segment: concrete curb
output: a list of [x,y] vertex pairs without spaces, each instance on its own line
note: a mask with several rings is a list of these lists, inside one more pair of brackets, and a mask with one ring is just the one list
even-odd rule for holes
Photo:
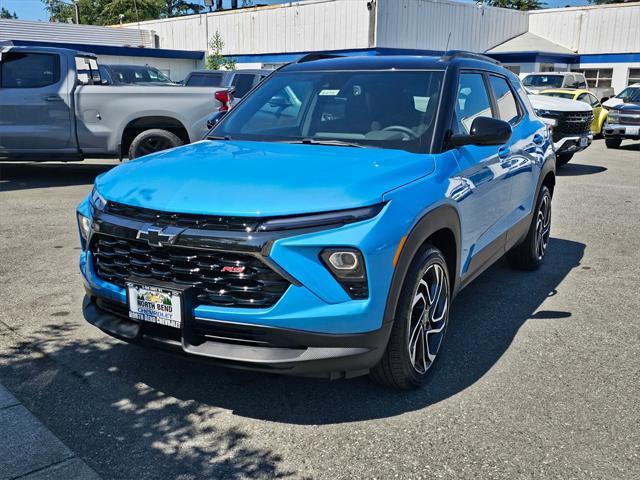
[[0,451],[0,480],[35,480],[48,479],[81,480],[100,480],[98,474],[79,458],[67,447],[12,395],[4,386],[0,384]]

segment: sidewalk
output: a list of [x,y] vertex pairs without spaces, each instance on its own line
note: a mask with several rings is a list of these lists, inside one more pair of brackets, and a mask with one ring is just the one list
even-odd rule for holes
[[7,389],[0,384],[0,480],[42,480],[46,479],[75,480],[99,480],[100,476],[70,450],[17,400]]

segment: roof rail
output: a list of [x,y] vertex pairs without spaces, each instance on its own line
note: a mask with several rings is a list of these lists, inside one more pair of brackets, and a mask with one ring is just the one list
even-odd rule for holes
[[450,61],[456,58],[467,58],[474,59],[482,61],[486,61],[500,66],[500,62],[486,55],[481,54],[468,51],[460,50],[448,50],[441,56],[441,60],[446,61]]
[[334,54],[318,53],[312,53],[305,55],[293,63],[303,63],[318,60],[325,59],[340,58],[344,56]]

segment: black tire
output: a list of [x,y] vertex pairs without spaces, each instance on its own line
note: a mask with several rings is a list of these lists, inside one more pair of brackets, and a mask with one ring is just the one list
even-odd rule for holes
[[556,165],[557,167],[561,167],[565,165],[572,159],[574,154],[570,153],[571,154],[558,154],[556,157]]
[[618,149],[622,143],[622,139],[614,138],[605,138],[605,143],[607,148],[614,149]]
[[538,196],[536,206],[529,230],[526,237],[522,242],[511,249],[507,254],[508,263],[514,268],[522,270],[536,270],[543,262],[549,240],[551,224],[551,195],[549,189],[543,185]]
[[182,140],[176,135],[169,131],[161,129],[150,129],[142,132],[135,137],[132,142],[129,149],[128,154],[129,159],[134,159],[142,156],[183,145]]
[[[372,370],[370,375],[373,380],[386,386],[397,389],[413,389],[423,385],[440,348],[446,332],[451,299],[449,274],[446,261],[440,250],[431,245],[426,244],[415,257],[405,277],[400,295],[397,309],[388,344],[382,358]],[[413,344],[413,357],[410,352],[411,340],[415,340]]]

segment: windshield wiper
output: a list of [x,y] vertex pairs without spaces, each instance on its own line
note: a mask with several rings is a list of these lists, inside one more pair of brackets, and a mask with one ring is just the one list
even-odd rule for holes
[[346,147],[361,148],[365,148],[363,145],[355,143],[332,139],[323,139],[305,138],[300,140],[296,140],[286,141],[286,143],[299,144],[318,145],[335,146]]

